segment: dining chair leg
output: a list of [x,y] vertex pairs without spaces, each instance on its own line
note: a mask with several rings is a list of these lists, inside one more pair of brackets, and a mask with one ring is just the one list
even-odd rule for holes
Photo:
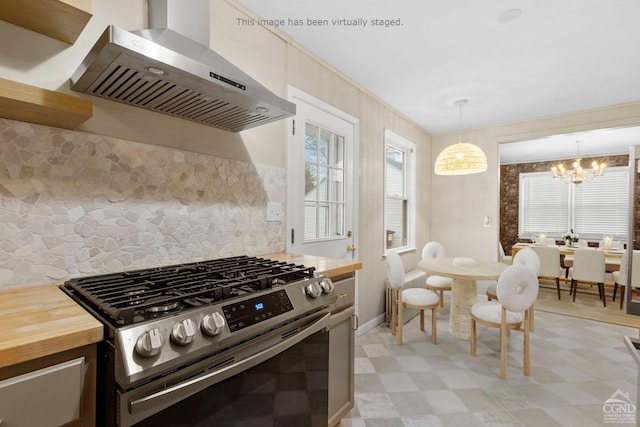
[[440,290],[439,293],[439,306],[441,307],[445,306],[443,304],[443,295],[444,291],[442,290]]
[[625,285],[621,285],[620,288],[620,309],[624,308],[623,307],[623,303],[625,295],[625,289],[626,291]]
[[559,301],[561,298],[560,285],[560,281],[558,277],[556,279],[557,291]]
[[615,301],[616,296],[618,288],[618,283],[615,283],[614,281],[614,286],[612,298],[612,301]]
[[432,310],[432,330],[431,332],[432,338],[431,340],[432,344],[437,344],[437,309],[435,308],[433,309]]
[[391,320],[391,328],[392,336],[396,336],[397,320],[397,309],[398,311],[397,302],[397,289],[393,288],[391,289],[392,293],[392,299],[391,303],[392,307],[391,306],[392,311]]
[[506,324],[506,308],[502,307],[501,319],[500,336],[500,376],[503,380],[507,378],[507,330],[508,328]]
[[602,296],[603,306],[606,307],[606,303],[605,292],[604,283],[598,283],[599,290]]
[[403,342],[403,313],[404,309],[402,300],[401,299],[400,295],[398,295],[398,311],[397,316],[398,322],[397,329],[397,344],[402,346]]
[[534,313],[533,304],[530,308],[530,331],[533,332],[534,332]]
[[471,343],[470,350],[471,356],[476,356],[476,342],[477,338],[476,333],[477,327],[476,322],[474,318],[471,318],[471,330],[470,337]]
[[575,299],[577,291],[577,283],[575,279],[572,279],[571,282],[571,290],[573,294],[573,302],[575,302]]
[[420,311],[420,331],[424,331],[424,323],[425,311],[426,310],[422,309]]
[[[523,358],[523,372],[525,376],[530,376],[530,340],[529,333],[530,331],[529,324],[533,319],[533,317],[529,315],[529,311],[533,315],[533,307],[529,307],[531,308],[525,311],[524,328]],[[531,332],[533,329],[531,326]]]

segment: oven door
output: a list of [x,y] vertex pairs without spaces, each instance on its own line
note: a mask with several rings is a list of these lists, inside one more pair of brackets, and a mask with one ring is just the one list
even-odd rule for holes
[[291,324],[283,331],[277,331],[257,340],[252,340],[225,354],[205,361],[129,391],[119,394],[118,401],[119,413],[118,417],[121,426],[214,426],[219,427],[233,426],[262,427],[276,426],[297,427],[326,427],[328,422],[328,407],[329,313],[300,325]]

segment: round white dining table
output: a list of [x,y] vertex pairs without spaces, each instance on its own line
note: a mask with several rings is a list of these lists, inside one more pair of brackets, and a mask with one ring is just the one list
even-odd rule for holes
[[[500,262],[475,260],[473,265],[462,265],[458,262],[454,262],[455,257],[441,257],[422,260],[418,262],[418,268],[425,271],[429,274],[433,274],[452,278],[451,303],[450,311],[449,332],[454,336],[465,339],[470,339],[470,326],[471,322],[470,315],[471,306],[477,301],[477,280],[497,280],[502,272],[508,265]],[[461,261],[470,260],[468,258]]]

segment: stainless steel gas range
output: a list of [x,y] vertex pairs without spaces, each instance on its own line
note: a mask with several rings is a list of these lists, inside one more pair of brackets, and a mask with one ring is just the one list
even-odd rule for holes
[[106,338],[99,350],[97,404],[98,425],[117,426],[189,426],[202,425],[231,426],[327,426],[328,414],[329,307],[337,300],[331,279],[315,273],[314,268],[260,258],[240,256],[207,261],[74,279],[64,282],[61,288],[104,324]]

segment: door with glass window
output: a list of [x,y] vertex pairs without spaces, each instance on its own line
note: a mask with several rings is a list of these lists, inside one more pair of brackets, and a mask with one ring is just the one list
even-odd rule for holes
[[355,148],[357,125],[356,119],[310,96],[293,89],[291,99],[297,106],[297,112],[291,128],[288,153],[287,252],[291,252],[338,258],[357,258],[355,241],[356,235],[354,216],[356,211],[355,158],[354,154]]

